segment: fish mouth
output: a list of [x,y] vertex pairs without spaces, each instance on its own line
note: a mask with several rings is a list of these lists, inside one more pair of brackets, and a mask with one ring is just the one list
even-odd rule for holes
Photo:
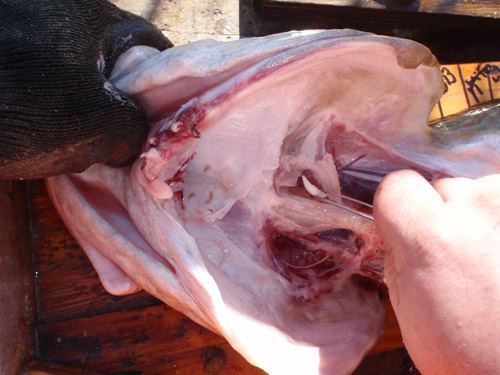
[[[381,46],[375,54],[375,64],[360,57],[359,50],[367,46],[354,44],[351,51],[336,54],[327,49],[297,55],[278,64],[273,61],[250,69],[252,73],[238,72],[226,82],[209,90],[185,103],[177,112],[155,112],[154,116],[159,119],[153,126],[143,152],[134,167],[144,186],[155,199],[161,200],[174,198],[178,215],[186,222],[217,226],[227,233],[233,243],[241,244],[241,237],[228,229],[235,216],[230,211],[244,210],[254,240],[244,242],[256,258],[264,258],[269,267],[289,283],[288,292],[305,301],[311,301],[331,292],[333,284],[345,279],[357,279],[365,288],[374,289],[383,284],[384,247],[373,223],[358,215],[321,203],[311,197],[304,185],[304,178],[315,187],[371,204],[378,185],[383,177],[394,170],[412,168],[433,179],[433,173],[413,164],[399,154],[391,142],[402,121],[408,121],[405,111],[414,112],[428,99],[422,86],[427,78],[426,66],[421,66],[423,81],[414,85],[410,78],[411,74],[394,59],[392,46]],[[359,94],[358,84],[350,76],[361,77],[362,82],[369,82],[367,93]],[[397,106],[401,99],[415,94],[417,98],[401,110]],[[351,202],[351,208],[371,214],[370,209]],[[195,239],[199,227],[188,227],[188,231]],[[398,93],[379,101],[388,89]],[[270,127],[264,131],[259,130],[260,124]],[[330,66],[342,67],[340,73]]]
[[[235,220],[248,220],[248,225],[254,226],[252,246],[261,254],[253,256],[265,259],[269,268],[286,281],[288,293],[304,303],[313,303],[326,295],[335,294],[335,283],[352,282],[369,292],[385,291],[384,270],[384,247],[373,223],[364,217],[321,202],[311,195],[305,182],[321,190],[334,191],[340,195],[365,203],[347,202],[350,208],[370,215],[374,194],[382,178],[392,171],[411,168],[418,171],[430,180],[434,178],[433,173],[402,159],[371,143],[356,131],[349,131],[346,125],[333,118],[322,122],[322,127],[298,127],[285,136],[279,148],[278,166],[265,184],[267,188],[250,189],[236,197],[227,197],[238,187],[226,181],[223,171],[213,172],[218,166],[207,162],[200,165],[203,151],[189,145],[203,140],[207,127],[204,121],[212,115],[208,112],[217,105],[210,104],[201,105],[196,100],[186,111],[160,120],[156,125],[141,157],[142,161],[136,164],[143,176],[152,176],[147,185],[151,193],[158,199],[172,199],[185,222],[196,220],[221,228],[234,243],[241,243],[240,235],[230,229]],[[159,180],[166,168],[164,163],[173,161],[180,168],[167,179]],[[192,187],[205,179],[208,190]],[[310,137],[321,140],[315,143],[312,159]],[[223,207],[217,207],[217,199],[230,201]],[[187,224],[188,230],[195,238],[197,229],[190,230]],[[233,213],[244,210],[244,215]],[[222,198],[216,198],[222,190]],[[330,196],[334,200],[340,200],[335,196]],[[266,204],[266,196],[271,202]]]
[[[126,69],[114,85],[138,100],[154,122],[141,154],[132,167],[119,170],[98,164],[81,175],[59,176],[47,181],[60,213],[91,259],[108,291],[123,294],[136,291],[139,286],[199,323],[223,336],[252,362],[273,374],[349,373],[381,336],[386,314],[380,302],[379,288],[383,282],[383,246],[372,220],[320,201],[310,193],[315,190],[336,193],[370,203],[379,180],[392,170],[418,166],[407,161],[398,145],[411,145],[425,129],[425,119],[441,87],[439,69],[426,63],[433,56],[410,43],[396,42],[352,31],[293,34],[239,42],[244,51],[213,45],[201,52],[191,45],[149,58],[136,76]],[[354,202],[343,202],[358,210],[370,211]],[[107,258],[109,267],[100,267],[101,258]],[[333,194],[330,200],[341,200]]]
[[[415,169],[431,180],[442,175],[473,177],[498,168],[498,144],[483,157],[484,147],[446,149],[434,143],[425,119],[442,92],[442,76],[430,51],[411,42],[384,38],[348,30],[283,34],[259,39],[247,39],[228,46],[219,44],[185,46],[146,58],[145,65],[122,71],[115,86],[134,97],[145,107],[151,121],[155,121],[141,155],[131,168],[117,169],[98,164],[79,175],[52,177],[46,181],[58,211],[95,266],[105,288],[113,294],[133,293],[141,287],[198,323],[226,337],[230,344],[252,363],[273,374],[350,374],[382,335],[386,316],[382,303],[384,246],[371,219],[317,199],[323,192],[329,199],[370,215],[369,207],[380,179],[395,169]],[[436,143],[447,143],[448,136]]]

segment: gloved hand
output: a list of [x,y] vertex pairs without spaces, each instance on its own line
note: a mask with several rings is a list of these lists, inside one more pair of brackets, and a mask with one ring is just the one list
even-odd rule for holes
[[375,222],[386,246],[385,275],[391,301],[399,323],[406,348],[420,371],[425,375],[466,374],[470,375],[497,374],[500,366],[500,349],[498,345],[500,333],[500,175],[492,175],[475,180],[463,178],[449,178],[438,180],[431,186],[422,176],[410,171],[400,171],[386,176],[380,185],[374,200],[374,212]]
[[80,172],[95,163],[107,163],[114,166],[121,166],[129,162],[140,150],[148,131],[147,115],[133,100],[113,87],[107,80],[116,59],[122,52],[135,45],[148,45],[162,50],[173,46],[159,30],[142,18],[121,10],[105,0],[2,0],[0,4],[0,179],[35,179],[63,173]]

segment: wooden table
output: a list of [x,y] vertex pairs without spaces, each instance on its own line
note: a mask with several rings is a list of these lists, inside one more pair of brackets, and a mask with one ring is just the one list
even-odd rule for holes
[[[8,225],[0,228],[0,245],[12,254],[13,264],[3,263],[5,268],[16,270],[9,285],[17,288],[0,288],[0,293],[23,296],[21,306],[11,306],[14,331],[9,337],[18,344],[0,346],[1,351],[6,348],[12,359],[12,366],[0,365],[3,375],[17,374],[16,366],[24,365],[22,374],[89,374],[142,375],[163,374],[262,375],[263,371],[250,365],[219,336],[201,327],[144,292],[124,297],[111,296],[105,292],[88,260],[59,218],[48,197],[43,181],[28,182],[0,182],[0,204],[4,203],[10,215],[0,218]],[[242,36],[262,35],[292,29],[350,27],[398,36],[407,36],[430,41],[438,58],[443,62],[470,61],[499,61],[497,49],[490,49],[498,36],[488,34],[493,28],[499,26],[494,3],[486,1],[485,12],[472,18],[463,13],[436,14],[424,9],[404,9],[406,0],[399,0],[399,6],[391,9],[388,1],[365,2],[368,6],[339,5],[333,1],[301,1],[261,0],[252,4],[250,0],[199,0],[195,1],[129,0],[114,0],[119,6],[144,16],[159,26],[176,45],[204,38],[232,40]],[[356,375],[381,374],[418,374],[404,349],[397,324],[387,299],[383,301],[389,312],[388,329],[383,339],[356,371]],[[483,36],[479,42],[464,40],[460,51],[450,47],[449,37],[436,34],[434,18],[449,20],[459,35]],[[401,25],[410,13],[414,19],[406,27]],[[421,4],[430,4],[430,0],[421,0]],[[446,28],[439,26],[438,33]],[[30,258],[35,263],[31,269]]]

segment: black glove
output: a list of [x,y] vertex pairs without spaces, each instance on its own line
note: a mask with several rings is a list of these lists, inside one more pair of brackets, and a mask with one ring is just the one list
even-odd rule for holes
[[113,87],[107,80],[116,59],[122,52],[135,45],[149,45],[162,50],[173,46],[159,30],[142,18],[121,10],[105,0],[0,0],[0,179],[35,179],[63,173],[81,172],[94,163],[107,163],[114,166],[126,165],[139,152],[147,134],[148,126],[145,112],[130,98]]

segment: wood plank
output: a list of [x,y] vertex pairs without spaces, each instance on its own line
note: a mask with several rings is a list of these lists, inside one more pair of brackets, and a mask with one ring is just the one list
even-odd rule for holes
[[0,206],[1,210],[0,221],[0,299],[2,303],[0,318],[0,375],[17,375],[22,364],[32,357],[35,345],[34,325],[36,311],[35,307],[33,277],[33,267],[31,263],[28,217],[28,208],[26,202],[26,183],[17,181],[0,181]]
[[[51,361],[66,362],[84,368],[90,368],[94,370],[114,372],[140,373],[144,375],[163,374],[203,374],[208,366],[216,373],[224,368],[231,368],[231,374],[265,374],[262,371],[250,365],[219,336],[194,323],[183,315],[164,305],[98,315],[87,318],[81,318],[39,325],[40,356]],[[215,371],[218,365],[219,370]]]
[[[117,372],[139,372],[143,375],[168,374],[184,374],[201,373],[208,366],[218,366],[209,362],[223,362],[218,367],[231,368],[230,374],[266,374],[262,371],[249,364],[221,337],[196,324],[180,313],[163,305],[145,308],[99,315],[88,318],[73,319],[69,321],[55,322],[39,325],[39,332],[41,352],[40,357],[59,362],[65,362],[85,368],[102,371]],[[402,347],[402,341],[394,314],[389,313],[389,328],[381,341],[369,354],[374,354],[394,349],[393,343],[397,343],[397,347]],[[384,300],[384,305],[392,311],[388,300]],[[214,359],[215,354],[209,355],[207,351],[215,352],[220,359]]]
[[103,375],[103,372],[98,372],[88,369],[79,368],[72,366],[64,364],[36,359],[33,360],[24,367],[20,373],[22,375]]
[[356,7],[369,9],[386,10],[400,10],[426,13],[445,14],[461,15],[481,17],[500,18],[500,8],[497,0],[480,0],[482,1],[468,0],[461,1],[453,0],[367,0],[362,1],[356,0],[262,0],[262,3],[271,6],[278,6],[282,7],[293,6],[327,6]]
[[[349,0],[345,2],[341,0],[343,4],[351,4],[356,1],[356,6],[316,4],[305,1],[292,1],[252,0],[253,8],[260,17],[249,17],[251,21],[241,27],[245,35],[262,35],[295,29],[339,29],[350,28],[379,34],[411,39],[419,42],[429,47],[443,64],[466,63],[481,61],[500,61],[500,49],[492,47],[500,44],[500,3],[494,0],[486,1],[478,1],[467,0],[465,5],[475,7],[479,4],[488,4],[481,14],[493,16],[476,17],[469,14],[436,13],[399,9],[410,2],[409,0],[394,0],[388,1],[382,0]],[[367,7],[363,4],[386,4],[382,7]],[[424,0],[412,2],[412,4],[423,4]],[[447,3],[452,0],[445,0],[440,3]],[[454,3],[465,3],[458,0]]]

